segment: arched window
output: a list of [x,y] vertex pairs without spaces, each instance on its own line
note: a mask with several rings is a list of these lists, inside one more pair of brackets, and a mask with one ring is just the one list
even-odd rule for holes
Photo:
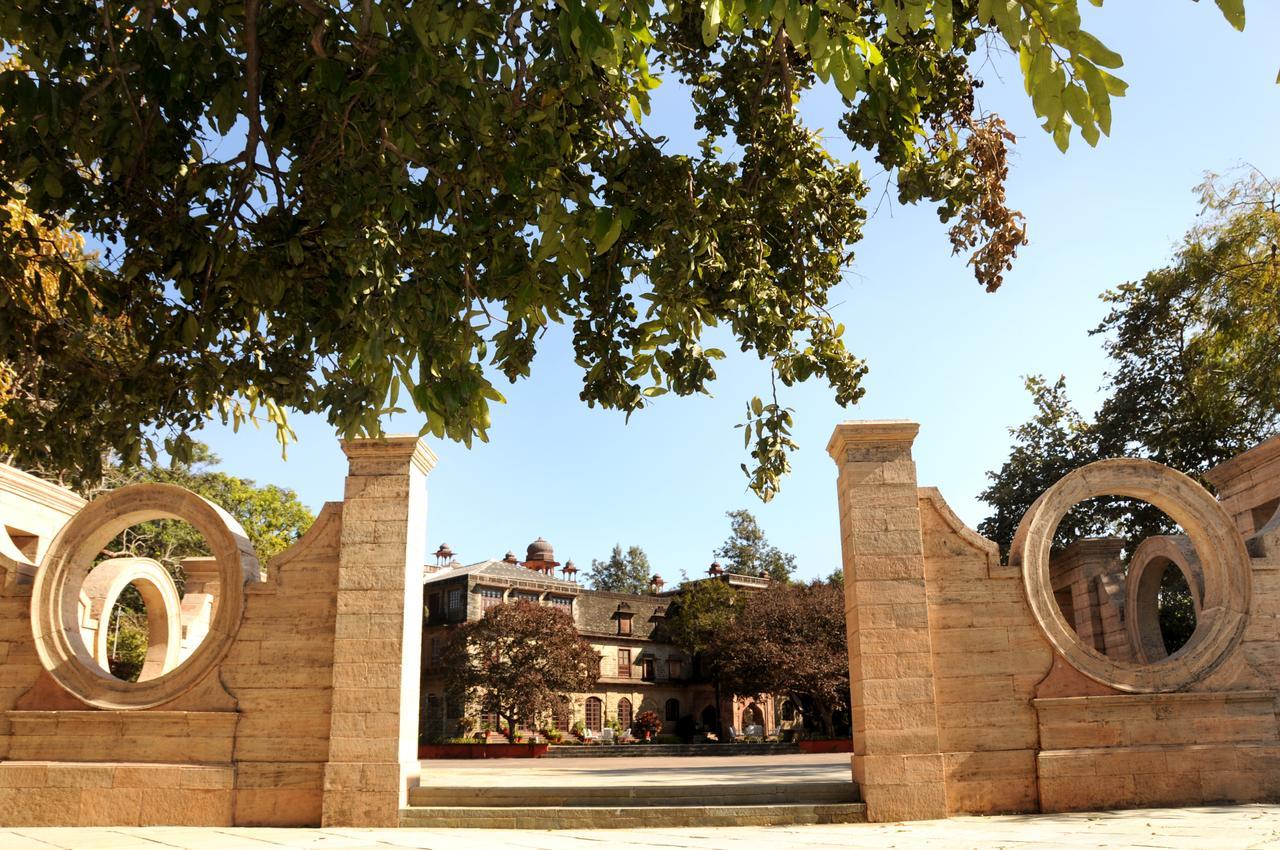
[[783,722],[791,722],[795,720],[795,705],[790,701],[788,700],[783,702],[781,710],[781,714]]
[[588,697],[585,703],[585,723],[586,727],[594,732],[598,733],[602,731],[602,702],[598,697]]
[[763,725],[763,714],[759,708],[754,703],[744,708],[742,719],[743,727],[754,725]]
[[680,708],[679,701],[674,698],[666,700],[664,712],[664,720],[674,722],[679,720],[680,714]]
[[625,697],[619,700],[617,710],[617,718],[624,732],[631,730],[633,720],[633,714],[632,703]]

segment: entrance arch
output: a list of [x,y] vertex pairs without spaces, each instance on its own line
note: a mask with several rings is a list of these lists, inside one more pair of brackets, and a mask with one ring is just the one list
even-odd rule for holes
[[718,713],[714,705],[709,705],[704,707],[700,714],[700,723],[707,729],[711,731],[718,731],[719,727],[719,722]]

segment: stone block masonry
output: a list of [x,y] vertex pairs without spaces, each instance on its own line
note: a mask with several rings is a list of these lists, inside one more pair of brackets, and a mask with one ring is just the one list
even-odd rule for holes
[[[1030,508],[1005,564],[994,544],[963,525],[936,489],[918,487],[912,452],[915,422],[841,423],[827,448],[836,464],[854,736],[851,770],[871,820],[885,821],[979,814],[1272,800],[1280,796],[1280,729],[1277,725],[1280,645],[1280,520],[1275,516],[1280,442],[1269,442],[1214,471],[1221,502],[1184,475],[1146,461],[1115,459],[1091,464],[1057,482]],[[0,466],[0,825],[393,826],[401,822],[416,777],[427,477],[436,457],[414,437],[345,442],[350,467],[342,502],[326,505],[307,535],[261,570],[236,520],[194,494],[166,485],[131,485],[85,504],[64,489]],[[123,527],[164,516],[188,520],[206,536],[214,557],[198,565],[211,613],[205,638],[175,667],[145,681],[122,683],[98,667],[80,629],[83,581],[102,546]],[[1162,543],[1196,586],[1198,627],[1184,648],[1159,660],[1132,652],[1125,571],[1114,569],[1116,543],[1093,541],[1057,556],[1057,585],[1049,561],[1055,524],[1073,504],[1101,494],[1149,500],[1182,526],[1186,538]]]
[[[165,702],[145,709],[106,709],[95,703],[92,687],[102,671],[83,677],[91,690],[77,695],[62,688],[41,663],[31,619],[33,582],[45,553],[57,547],[58,534],[84,503],[62,489],[0,466],[0,508],[6,525],[36,531],[22,537],[23,551],[0,543],[0,825],[90,825],[395,826],[409,776],[416,773],[422,549],[426,511],[425,477],[436,458],[416,437],[344,443],[350,464],[343,502],[327,504],[304,537],[258,572],[255,564],[243,578],[242,609],[231,625],[205,639],[226,640],[225,654],[195,683],[166,693],[168,675],[152,680]],[[129,514],[129,494],[122,488],[122,507],[111,514]],[[86,664],[86,659],[66,658],[62,664]]]
[[[1115,460],[1085,468],[1062,485],[1089,496],[1096,488],[1149,500],[1181,522],[1207,570],[1202,623],[1185,651],[1149,664],[1136,661],[1119,621],[1124,598],[1119,541],[1082,541],[1056,556],[1054,576],[1063,587],[1038,587],[1026,563],[1002,564],[996,545],[963,526],[936,489],[917,487],[911,448],[918,426],[900,421],[846,423],[838,426],[827,449],[837,465],[854,722],[853,770],[873,822],[959,815],[1272,800],[1280,796],[1280,729],[1277,725],[1277,687],[1280,683],[1280,580],[1280,546],[1270,542],[1278,521],[1267,525],[1277,488],[1258,471],[1280,456],[1278,440],[1223,466],[1216,482],[1227,495],[1226,511],[1190,479],[1149,462]],[[1076,592],[1073,606],[1049,623],[1030,605],[1029,590],[1082,590],[1100,578],[1091,600]],[[1037,545],[1053,534],[1054,515],[1018,537]],[[1064,513],[1070,498],[1058,494]]]

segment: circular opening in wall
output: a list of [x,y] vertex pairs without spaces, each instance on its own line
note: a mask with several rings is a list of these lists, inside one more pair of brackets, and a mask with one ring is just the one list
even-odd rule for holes
[[[136,588],[129,586],[115,605],[106,621],[107,635],[107,671],[117,679],[130,682],[138,681],[146,659],[149,642],[146,603]],[[100,665],[102,659],[95,659]]]
[[[1215,670],[1239,642],[1248,613],[1252,574],[1245,546],[1230,517],[1207,491],[1179,472],[1145,460],[1117,459],[1096,462],[1068,474],[1038,498],[1022,519],[1010,550],[1010,563],[1021,567],[1029,603],[1044,634],[1063,659],[1089,677],[1124,692],[1177,691]],[[1053,544],[1061,533],[1059,524],[1079,506],[1103,495],[1139,501],[1167,515],[1185,534],[1152,536],[1135,547],[1119,595],[1112,578],[1111,605],[1123,599],[1126,628],[1136,630],[1138,638],[1152,649],[1131,659],[1112,657],[1098,647],[1108,637],[1117,638],[1116,623],[1089,623],[1077,613],[1070,623],[1055,591],[1054,559],[1066,555],[1065,547],[1055,553]],[[1194,598],[1198,590],[1200,600],[1193,634],[1175,654],[1165,652],[1159,624],[1159,592],[1165,568],[1142,568],[1150,577],[1133,574],[1140,561],[1154,564],[1156,553],[1173,560],[1172,550],[1190,551],[1202,583],[1192,574],[1187,582]],[[1106,581],[1093,581],[1100,592],[1106,591]],[[1126,543],[1118,541],[1122,560]]]
[[[1067,511],[1055,530],[1050,556],[1050,577],[1057,610],[1082,642],[1104,655],[1117,660],[1153,663],[1180,651],[1194,635],[1203,583],[1194,551],[1183,531],[1166,513],[1141,500],[1104,496],[1084,500]],[[1128,620],[1137,618],[1136,628],[1127,628]],[[1141,588],[1136,594],[1127,593],[1132,585]],[[1188,582],[1195,580],[1195,592]]]
[[[158,678],[178,666],[187,656],[182,643],[184,606],[171,570],[152,557],[103,557],[89,569],[76,593],[79,601],[77,609],[80,637],[86,650],[100,669],[123,681],[143,681]],[[155,549],[146,541],[134,540],[136,550]],[[107,547],[109,552],[119,552],[119,538]]]
[[[180,487],[163,484],[133,484],[102,495],[81,509],[55,537],[33,587],[31,615],[37,651],[44,667],[60,685],[87,703],[109,709],[150,708],[175,699],[199,682],[224,656],[238,628],[243,608],[245,584],[259,580],[259,567],[249,540],[235,519],[214,504]],[[154,558],[102,556],[121,551],[118,542],[159,520],[184,522],[207,545],[210,557],[186,559],[175,569],[187,592],[183,599],[173,574]],[[120,653],[119,632],[113,633],[115,610],[125,608],[131,621],[145,620],[146,649],[133,648],[129,661],[113,663],[112,652]],[[137,663],[136,681],[123,676]],[[193,627],[184,631],[184,619]]]
[[1201,610],[1205,603],[1206,580],[1201,560],[1189,537],[1182,534],[1152,536],[1138,546],[1130,562],[1126,592],[1127,631],[1137,660],[1152,663],[1183,652],[1195,638],[1200,628]]
[[1166,567],[1161,578],[1158,593],[1158,624],[1163,645],[1166,655],[1173,655],[1185,646],[1191,638],[1196,628],[1196,617],[1189,584],[1183,572],[1171,562]]

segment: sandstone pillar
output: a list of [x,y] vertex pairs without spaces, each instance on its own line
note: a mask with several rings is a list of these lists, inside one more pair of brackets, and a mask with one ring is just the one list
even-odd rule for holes
[[838,424],[827,448],[837,466],[854,739],[853,772],[872,821],[939,818],[947,815],[935,690],[934,665],[928,621],[923,545],[915,469],[911,449],[919,424],[905,421],[869,421]]
[[349,465],[342,511],[334,653],[330,752],[325,771],[323,823],[327,826],[397,827],[399,810],[406,802],[406,780],[417,773],[418,710],[423,599],[422,571],[425,555],[426,475],[436,462],[435,454],[415,436],[343,442]]

